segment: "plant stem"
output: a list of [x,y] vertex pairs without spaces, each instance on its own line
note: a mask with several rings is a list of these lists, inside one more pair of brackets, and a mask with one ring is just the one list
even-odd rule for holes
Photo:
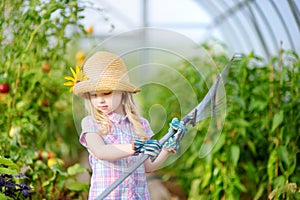
[[52,195],[51,194],[52,198],[52,199],[56,199],[54,198],[55,194],[56,180],[55,178],[52,184],[52,189],[51,193]]
[[33,39],[36,34],[42,27],[44,25],[50,21],[51,20],[44,20],[31,34],[29,41],[25,49],[25,51],[26,53],[29,49],[32,43]]
[[[17,76],[14,90],[13,94],[13,98],[11,106],[11,109],[14,109],[16,103],[17,93],[18,87],[20,80],[20,76],[22,65],[22,63],[20,63],[18,67]],[[12,125],[12,120],[13,116],[12,112],[9,117],[8,129],[8,133],[9,132]]]
[[272,62],[270,65],[270,73],[269,77],[270,87],[270,96],[269,94],[270,100],[269,109],[270,111],[269,116],[271,120],[273,117],[273,104],[272,100],[274,95],[274,88],[273,84],[274,80],[274,66]]
[[[273,87],[274,79],[274,65],[272,62],[270,65],[270,73],[269,77],[270,87],[270,96],[269,94],[270,100],[269,109],[270,111],[269,116],[271,120],[273,117],[273,105],[274,89],[274,85]],[[272,185],[270,182],[268,185],[268,194],[270,194],[272,190]]]
[[[281,93],[281,83],[280,85],[282,66],[282,41],[280,44],[279,56],[278,65],[278,89],[277,100],[278,110],[280,110],[281,104],[281,99],[280,101]],[[276,129],[276,149],[278,148],[279,144],[279,138],[280,128],[279,125]],[[276,168],[275,177],[279,177],[278,176],[279,160],[277,155],[276,164]]]

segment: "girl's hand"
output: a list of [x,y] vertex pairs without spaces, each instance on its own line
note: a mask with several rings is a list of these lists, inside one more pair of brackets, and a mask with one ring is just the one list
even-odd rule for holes
[[176,153],[179,148],[180,142],[184,136],[187,130],[186,126],[184,125],[182,121],[180,121],[176,118],[173,118],[173,119],[169,125],[171,130],[172,128],[175,132],[176,133],[172,136],[164,143],[163,148],[167,149],[169,151],[173,151],[171,152]]

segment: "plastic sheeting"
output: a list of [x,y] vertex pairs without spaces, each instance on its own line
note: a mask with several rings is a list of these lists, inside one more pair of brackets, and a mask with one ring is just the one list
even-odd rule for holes
[[[128,1],[120,0],[95,0],[93,3],[104,10],[110,21],[115,27],[114,31],[108,32],[102,24],[100,28],[101,30],[99,34],[105,37],[122,32],[132,30],[143,27],[152,27],[173,30],[183,34],[197,42],[202,42],[214,38],[224,42],[231,52],[248,53],[252,50],[258,55],[268,58],[272,55],[277,54],[281,46],[285,49],[290,49],[300,53],[300,16],[299,11],[300,5],[300,1],[296,0],[196,0],[132,0]],[[100,21],[90,12],[88,12],[87,19],[88,23],[96,25]]]
[[232,47],[231,50],[236,51],[241,50],[245,52],[253,50],[257,53],[267,57],[277,53],[282,41],[282,47],[285,49],[291,49],[299,53],[300,51],[300,27],[299,22],[300,18],[299,11],[300,1],[290,0],[281,0],[277,1],[273,0],[224,0],[212,1],[198,0],[197,3],[205,9],[209,13],[213,20],[210,26],[210,30],[218,30],[223,33],[223,38],[226,44]]

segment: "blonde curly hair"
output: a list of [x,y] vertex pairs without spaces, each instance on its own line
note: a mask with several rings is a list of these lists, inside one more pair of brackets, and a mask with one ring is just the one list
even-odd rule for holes
[[[141,122],[141,117],[139,111],[137,107],[134,99],[131,92],[122,92],[122,98],[121,103],[122,101],[123,110],[125,114],[128,118],[133,127],[136,136],[143,138],[144,138],[148,137],[143,126]],[[85,97],[85,107],[89,115],[93,116],[97,123],[101,124],[103,131],[98,134],[103,135],[108,134],[111,124],[110,120],[108,118],[102,111],[95,109],[91,102],[90,94],[86,92]]]

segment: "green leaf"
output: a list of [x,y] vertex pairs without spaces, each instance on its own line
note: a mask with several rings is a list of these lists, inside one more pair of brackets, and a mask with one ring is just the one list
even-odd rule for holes
[[[204,172],[202,178],[201,176],[202,181],[201,184],[201,188],[205,188],[206,187],[210,184],[212,176],[212,168],[211,164],[206,164],[203,171]],[[218,173],[215,171],[218,171],[218,168],[215,168],[214,171],[214,173]]]
[[268,103],[268,102],[260,100],[252,99],[254,100],[251,100],[250,104],[248,109],[251,111],[257,111],[255,110],[262,111],[267,107]]
[[78,164],[74,164],[73,166],[68,167],[67,171],[70,176],[71,176],[84,173],[85,171],[86,173],[86,169],[81,165],[77,163]]
[[289,153],[286,146],[279,146],[278,148],[278,152],[279,160],[285,163],[286,167],[289,168],[290,166],[289,157]]
[[55,172],[54,174],[58,173],[57,172],[61,175],[65,177],[69,176],[68,175],[68,173],[61,170],[59,165],[58,164],[54,164],[51,168],[52,171]]
[[0,157],[0,165],[3,165],[8,168],[12,170],[16,170],[18,171],[20,170],[18,166],[11,160],[7,158]]
[[247,59],[254,58],[255,54],[254,51],[251,51],[246,57]]
[[293,160],[291,165],[290,163],[290,166],[288,170],[287,169],[288,176],[293,174],[296,168],[297,164],[297,158],[296,154],[294,154],[292,159]]
[[200,192],[199,190],[200,190],[201,179],[197,178],[198,179],[194,179],[191,183],[191,187],[189,196],[198,196]]
[[265,183],[261,183],[259,186],[259,187],[255,195],[253,200],[257,200],[261,199],[261,198],[264,193],[266,186],[266,184]]
[[284,188],[285,184],[286,186],[286,180],[284,176],[282,175],[280,176],[279,176],[275,178],[273,183],[275,188],[282,188],[280,189]]
[[252,153],[255,155],[257,154],[256,149],[256,147],[254,143],[250,140],[249,141],[248,139],[247,144]]
[[230,148],[230,152],[231,160],[234,166],[238,166],[237,165],[240,155],[240,147],[237,145],[232,145]]
[[277,159],[277,151],[275,150],[273,150],[270,155],[267,166],[267,171],[268,175],[269,183],[273,183],[272,182],[275,176],[276,161]]
[[55,172],[54,172],[52,177],[44,182],[43,182],[42,186],[45,187],[52,183],[56,178],[57,177],[57,173]]
[[248,189],[244,186],[246,185],[243,185],[240,181],[236,180],[234,183],[234,187],[238,188],[239,191],[246,192],[247,190]]
[[240,118],[238,118],[233,120],[232,119],[232,123],[236,125],[236,126],[243,127],[248,127],[250,125],[249,122],[244,119]]
[[7,196],[2,193],[0,193],[0,200],[13,200],[13,198]]
[[283,122],[284,116],[283,110],[282,110],[278,113],[276,113],[273,119],[271,132],[272,132]]
[[68,182],[70,183],[66,183],[66,188],[70,189],[68,190],[77,191],[85,191],[87,189],[88,185],[88,183],[82,182]]
[[14,169],[4,168],[1,167],[0,170],[0,174],[13,174],[11,175],[15,174],[18,174],[18,171]]

